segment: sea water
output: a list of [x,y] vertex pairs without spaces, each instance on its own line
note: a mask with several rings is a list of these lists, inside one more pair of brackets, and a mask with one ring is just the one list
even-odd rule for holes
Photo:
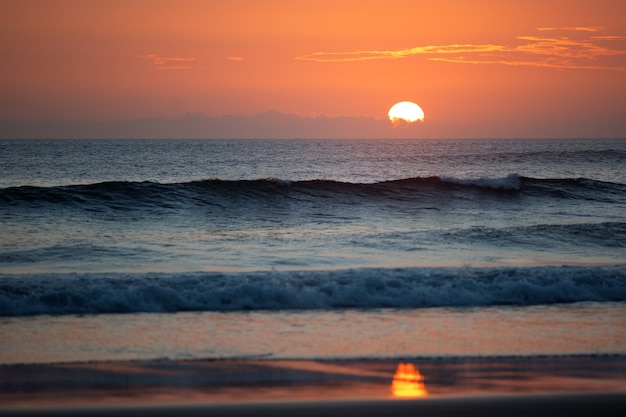
[[408,356],[445,356],[626,354],[626,139],[521,140],[466,140],[2,140],[0,151],[0,363],[62,362],[122,359],[309,358],[374,358]]

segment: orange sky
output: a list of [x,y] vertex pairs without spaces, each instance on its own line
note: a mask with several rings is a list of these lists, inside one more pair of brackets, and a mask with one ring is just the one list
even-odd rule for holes
[[[626,137],[626,0],[578,1],[574,0],[374,1],[320,0],[313,2],[266,0],[187,1],[131,0],[0,0],[0,118],[6,124],[13,121],[47,120],[68,123],[107,120],[160,117],[180,119],[188,113],[201,113],[213,118],[229,115],[251,116],[273,110],[307,119],[319,116],[385,119],[389,107],[397,101],[413,100],[426,112],[426,121],[408,131],[380,130],[379,135],[429,137],[562,137],[579,136]],[[356,124],[350,124],[352,131],[340,135],[364,136]],[[19,128],[5,130],[19,136]]]

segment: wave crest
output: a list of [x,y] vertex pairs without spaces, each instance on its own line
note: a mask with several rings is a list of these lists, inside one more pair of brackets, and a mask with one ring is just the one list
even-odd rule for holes
[[460,179],[452,177],[441,177],[442,182],[447,182],[455,184],[473,186],[487,188],[491,188],[497,190],[519,190],[521,186],[521,178],[516,174],[510,174],[503,178],[488,178],[466,179]]
[[5,316],[152,312],[333,309],[356,308],[364,309],[383,308],[463,307],[499,305],[531,305],[593,301],[597,302],[626,301],[626,265],[608,267],[549,267],[369,269],[287,272],[152,274],[104,274],[10,276],[0,277],[0,315]]
[[296,202],[322,198],[326,202],[336,200],[343,202],[374,201],[380,200],[404,202],[413,200],[422,202],[426,199],[482,198],[487,194],[495,197],[515,193],[547,198],[569,198],[590,200],[612,198],[622,199],[626,192],[626,185],[596,181],[582,178],[564,179],[535,179],[511,174],[502,178],[488,178],[466,179],[450,177],[418,177],[374,183],[349,183],[325,180],[290,181],[272,178],[255,180],[228,180],[212,179],[183,183],[165,184],[150,182],[110,182],[85,185],[72,185],[56,187],[14,187],[0,190],[0,201],[7,206],[33,206],[40,208],[46,204],[83,207],[93,205],[122,210],[133,210],[148,207],[177,208],[198,205],[225,205],[246,200],[290,199]]

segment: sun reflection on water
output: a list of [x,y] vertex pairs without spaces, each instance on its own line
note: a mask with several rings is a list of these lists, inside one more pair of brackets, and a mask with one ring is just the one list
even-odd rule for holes
[[424,378],[412,363],[400,363],[394,375],[392,383],[392,396],[399,398],[409,398],[426,397],[428,393],[424,384]]

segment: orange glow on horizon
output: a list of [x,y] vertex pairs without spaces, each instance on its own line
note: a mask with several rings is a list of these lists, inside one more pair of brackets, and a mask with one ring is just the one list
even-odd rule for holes
[[416,398],[429,396],[424,383],[424,378],[414,365],[410,363],[400,363],[394,375],[392,383],[392,396],[399,398]]
[[[626,69],[626,2],[619,0],[529,2],[521,0],[497,2],[491,0],[432,2],[396,0],[392,7],[382,2],[319,0],[315,2],[232,0],[138,0],[131,2],[57,0],[47,2],[25,0],[0,4],[0,53],[5,64],[0,70],[0,121],[22,122],[13,133],[3,126],[0,136],[47,135],[50,128],[29,123],[36,120],[70,124],[68,133],[88,122],[108,120],[121,123],[119,136],[134,134],[152,138],[168,130],[155,125],[154,118],[174,119],[170,135],[178,137],[273,136],[286,130],[276,121],[260,122],[254,117],[273,110],[293,117],[284,124],[293,128],[288,137],[452,138],[457,137],[624,137],[626,133],[625,79]],[[387,105],[403,97],[414,97],[428,109],[428,123],[419,124],[419,129],[393,129],[386,117]],[[209,127],[184,119],[189,113],[217,118],[234,116],[251,118],[236,124],[237,132],[219,120]],[[94,136],[102,136],[101,125],[92,125]],[[313,129],[317,117],[329,125]]]

